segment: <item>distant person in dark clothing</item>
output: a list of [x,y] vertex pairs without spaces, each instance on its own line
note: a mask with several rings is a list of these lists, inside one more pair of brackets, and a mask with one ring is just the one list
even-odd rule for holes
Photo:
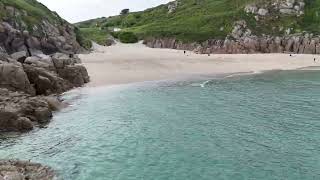
[[186,51],[184,51],[184,54],[186,54]]
[[316,58],[314,58],[314,62],[316,62]]

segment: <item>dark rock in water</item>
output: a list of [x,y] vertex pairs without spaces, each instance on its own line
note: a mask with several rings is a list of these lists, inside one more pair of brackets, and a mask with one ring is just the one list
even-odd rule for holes
[[12,131],[17,130],[16,124],[18,117],[16,113],[7,111],[0,111],[0,118],[1,116],[0,123],[0,129],[3,129],[1,128],[6,127],[6,130]]
[[28,118],[24,117],[21,117],[17,119],[16,126],[19,131],[28,131],[33,129],[33,125],[32,121]]
[[42,164],[27,162],[28,161],[8,160],[0,160],[0,179],[7,180],[52,180],[57,179],[56,172],[55,174],[54,170],[49,167],[41,165]]
[[67,104],[64,103],[60,101],[57,97],[53,96],[47,96],[43,98],[47,101],[47,102],[49,106],[49,110],[50,109],[54,111],[56,111],[60,110],[66,106]]
[[36,109],[35,108],[35,112],[34,114],[39,123],[48,123],[52,117],[52,111],[48,108],[50,107],[40,107]]

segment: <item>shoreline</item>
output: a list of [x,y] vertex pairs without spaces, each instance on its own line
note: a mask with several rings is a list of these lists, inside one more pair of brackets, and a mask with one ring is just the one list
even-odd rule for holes
[[[140,83],[148,81],[156,81],[182,79],[205,76],[214,76],[226,74],[232,75],[242,73],[249,74],[262,73],[266,71],[281,70],[320,70],[320,55],[298,54],[291,56],[288,54],[214,54],[210,55],[196,54],[189,51],[184,55],[183,50],[165,49],[157,49],[149,48],[140,43],[132,44],[126,44],[118,43],[113,46],[106,47],[95,44],[93,52],[89,54],[79,55],[84,65],[88,70],[91,80],[85,87],[94,87],[120,85],[136,83]],[[312,60],[316,58],[316,63]]]

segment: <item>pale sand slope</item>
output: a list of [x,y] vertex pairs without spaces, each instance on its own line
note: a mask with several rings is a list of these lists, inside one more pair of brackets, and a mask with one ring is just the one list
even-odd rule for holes
[[[155,80],[173,79],[198,75],[209,75],[226,73],[249,72],[259,72],[269,70],[289,70],[313,66],[320,66],[320,56],[312,55],[294,55],[291,57],[287,54],[252,54],[248,55],[240,54],[218,54],[209,56],[195,54],[191,52],[187,52],[188,56],[184,55],[183,51],[167,49],[154,49],[146,47],[141,44],[124,44],[118,43],[117,45],[109,47],[95,45],[95,49],[92,53],[80,56],[84,64],[87,68],[91,79],[89,86],[96,86],[122,84]],[[317,58],[318,62],[314,62],[313,58]]]

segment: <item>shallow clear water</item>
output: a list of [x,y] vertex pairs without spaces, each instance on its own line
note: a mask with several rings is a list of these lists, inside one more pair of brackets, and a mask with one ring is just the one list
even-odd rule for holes
[[71,100],[72,105],[61,112],[57,113],[47,129],[40,129],[15,138],[2,138],[0,144],[0,157],[28,159],[50,165],[55,168],[64,179],[88,180],[93,179],[133,179],[165,179],[190,180],[201,179],[320,179],[320,72],[302,71],[288,71],[284,72],[270,72],[265,74],[218,79],[206,82],[204,88],[199,84],[203,81],[181,82],[152,82],[133,85],[91,89],[81,89],[70,93],[64,97]]

